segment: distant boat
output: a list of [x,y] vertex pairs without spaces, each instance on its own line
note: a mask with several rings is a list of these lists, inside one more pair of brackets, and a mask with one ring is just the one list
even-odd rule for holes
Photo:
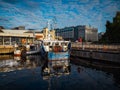
[[24,55],[30,55],[40,53],[40,44],[33,44],[29,45],[30,44],[23,46],[19,46],[16,48],[15,48],[14,52],[14,56],[21,56],[23,52]]
[[40,53],[40,44],[32,44],[34,45],[30,45],[30,49],[25,53],[28,55]]

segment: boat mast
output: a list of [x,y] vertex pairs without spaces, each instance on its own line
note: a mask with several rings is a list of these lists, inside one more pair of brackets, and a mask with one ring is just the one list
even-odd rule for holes
[[56,17],[55,17],[51,20],[53,20],[53,31],[56,27],[57,22],[56,21]]
[[[57,24],[56,17],[54,15],[53,22],[53,30],[55,30],[57,26]],[[56,33],[57,35],[56,36],[58,37],[58,32]]]

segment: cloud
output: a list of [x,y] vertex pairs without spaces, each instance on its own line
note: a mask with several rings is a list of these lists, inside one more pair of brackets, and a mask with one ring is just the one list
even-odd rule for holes
[[10,3],[11,4],[15,4],[20,2],[20,0],[0,0],[2,2]]
[[[47,20],[51,19],[52,20],[55,18],[56,18],[58,28],[68,26],[83,25],[81,24],[87,25],[91,24],[92,26],[96,27],[100,30],[103,31],[105,30],[105,26],[106,20],[112,20],[112,19],[116,13],[116,11],[120,10],[120,1],[118,0],[107,0],[106,2],[103,0],[63,0],[0,0],[0,25],[6,26],[12,28],[16,26],[23,25],[24,25],[28,28],[37,28],[37,29],[45,27],[46,25]],[[14,3],[11,2],[15,1],[14,2]],[[52,23],[54,22],[50,22]]]

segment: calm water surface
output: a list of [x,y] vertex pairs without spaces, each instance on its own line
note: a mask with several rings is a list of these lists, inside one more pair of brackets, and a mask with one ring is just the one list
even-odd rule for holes
[[[120,70],[118,69],[100,69],[90,66],[90,64],[88,65],[81,64],[80,62],[74,62],[75,58],[72,58],[72,62],[69,61],[71,60],[61,61],[47,62],[47,61],[43,59],[38,55],[28,56],[25,58],[15,57],[7,55],[1,55],[0,58],[0,90],[24,90],[22,89],[29,90],[72,90],[120,90]],[[49,72],[50,73],[46,72],[49,67]]]

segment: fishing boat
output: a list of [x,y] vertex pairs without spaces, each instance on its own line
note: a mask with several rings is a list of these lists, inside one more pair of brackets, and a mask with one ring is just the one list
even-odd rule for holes
[[50,31],[49,28],[50,25],[48,21],[48,27],[43,31],[44,33],[44,38],[41,44],[41,48],[40,52],[41,50],[41,55],[47,59],[50,60],[68,60],[70,58],[70,54],[71,42],[70,41],[60,40],[56,38],[54,38],[55,36],[55,30],[54,29]]
[[43,40],[41,47],[41,53],[43,57],[44,55],[46,59],[47,58],[49,60],[66,60],[70,58],[70,41],[66,41],[52,40]]
[[[19,46],[15,48],[15,50],[14,50],[14,56],[21,56],[22,55],[22,52],[24,55],[32,55],[32,54],[37,54],[37,53],[40,53],[40,43],[37,43],[37,44],[28,44],[23,46]],[[23,52],[24,52],[24,53]]]
[[21,56],[21,50],[23,50],[19,47],[15,47],[14,52],[14,56]]
[[26,54],[29,55],[40,53],[40,44],[34,44],[30,45],[29,49],[26,51]]

